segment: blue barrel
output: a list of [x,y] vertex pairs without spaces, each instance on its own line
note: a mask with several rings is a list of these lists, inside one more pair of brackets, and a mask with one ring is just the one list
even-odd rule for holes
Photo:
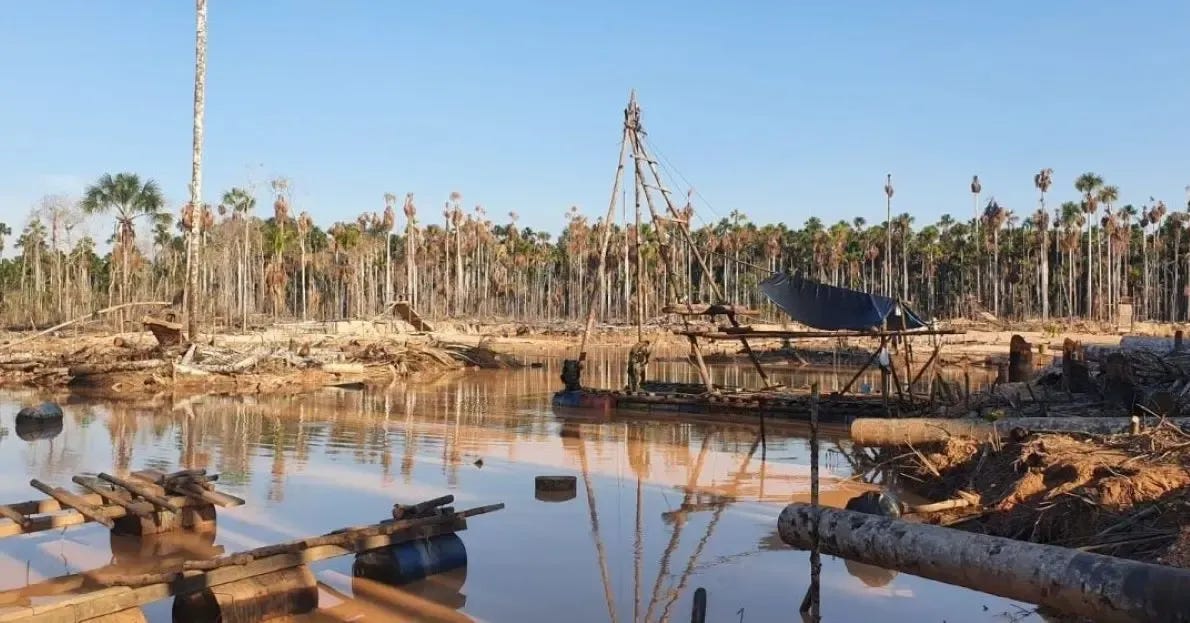
[[353,575],[370,578],[391,585],[403,585],[437,574],[461,568],[467,566],[467,555],[463,541],[454,533],[435,536],[428,539],[419,539],[363,553],[357,556],[353,568]]

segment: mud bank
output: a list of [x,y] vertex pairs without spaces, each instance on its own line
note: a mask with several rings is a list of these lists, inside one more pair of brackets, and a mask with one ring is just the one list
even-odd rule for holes
[[349,336],[307,333],[295,336],[268,334],[215,337],[202,344],[162,344],[148,334],[88,335],[63,338],[51,336],[21,345],[19,352],[0,353],[0,385],[67,389],[78,394],[135,399],[165,393],[184,396],[195,394],[289,394],[306,392],[320,387],[388,383],[397,380],[420,380],[470,368],[504,368],[524,365],[515,357],[494,351],[484,342],[469,344],[446,341],[433,336]]

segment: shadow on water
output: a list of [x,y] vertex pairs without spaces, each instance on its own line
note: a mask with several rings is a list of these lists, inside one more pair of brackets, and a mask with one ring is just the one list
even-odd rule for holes
[[[75,473],[140,469],[204,468],[221,474],[220,487],[249,501],[246,506],[220,511],[217,534],[139,542],[114,538],[96,524],[0,540],[0,608],[47,601],[90,588],[84,582],[52,579],[108,566],[142,569],[173,557],[204,558],[385,518],[394,502],[414,502],[452,492],[459,508],[503,501],[507,510],[472,520],[463,536],[469,561],[467,570],[397,587],[353,575],[351,556],[313,565],[320,589],[319,610],[302,618],[315,621],[466,620],[688,621],[695,588],[708,589],[708,621],[765,621],[791,618],[807,585],[808,555],[787,548],[775,535],[776,518],[784,503],[809,500],[808,442],[801,424],[768,429],[767,461],[760,461],[757,429],[750,424],[577,417],[554,413],[549,405],[559,371],[552,359],[541,369],[473,372],[424,383],[360,390],[331,389],[303,396],[198,398],[164,406],[94,402],[66,404],[62,431],[51,439],[25,441],[11,435],[0,440],[0,469],[13,476],[0,483],[0,501],[18,501],[38,497],[23,484],[33,477],[64,486]],[[939,621],[1003,621],[1002,613],[1018,613],[1017,603],[828,557],[824,562],[823,602],[826,620]],[[843,480],[864,467],[841,434],[827,435],[823,474],[823,503],[838,506],[870,485]],[[570,501],[540,501],[534,496],[534,475],[576,475],[580,489]],[[0,394],[0,426],[11,428],[18,406],[40,398],[31,394]],[[592,375],[622,374],[622,363],[609,358],[592,366]],[[168,601],[145,608],[150,621],[169,621]],[[716,369],[727,380],[737,372]]]

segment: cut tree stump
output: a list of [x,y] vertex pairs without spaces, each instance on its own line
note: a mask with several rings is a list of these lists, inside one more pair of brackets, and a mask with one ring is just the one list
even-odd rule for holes
[[154,317],[146,316],[142,321],[144,325],[154,336],[158,343],[162,346],[172,346],[181,344],[183,340],[182,333],[182,324]]
[[394,312],[403,320],[409,324],[417,331],[430,332],[434,330],[431,325],[424,320],[412,307],[408,301],[399,301],[394,304]]

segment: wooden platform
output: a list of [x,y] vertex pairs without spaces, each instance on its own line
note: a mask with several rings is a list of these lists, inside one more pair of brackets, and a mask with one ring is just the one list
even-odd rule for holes
[[[422,515],[338,530],[322,535],[259,548],[208,560],[190,561],[149,574],[123,575],[114,569],[107,568],[43,582],[39,585],[0,593],[0,603],[18,603],[29,594],[41,596],[60,595],[64,598],[51,602],[0,611],[0,622],[77,623],[130,610],[161,599],[215,589],[242,580],[339,556],[371,550],[391,545],[466,530],[467,518],[502,509],[503,503],[455,512],[453,508],[429,508]],[[82,594],[71,592],[80,587],[98,587]],[[448,503],[453,497],[431,501]]]

